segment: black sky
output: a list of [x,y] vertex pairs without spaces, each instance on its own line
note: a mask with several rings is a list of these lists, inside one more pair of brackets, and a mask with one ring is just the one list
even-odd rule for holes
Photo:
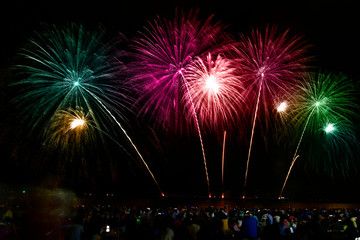
[[[19,148],[13,133],[12,118],[16,115],[8,102],[12,96],[5,87],[13,79],[9,69],[14,64],[17,51],[23,46],[34,31],[40,31],[42,23],[61,25],[71,22],[79,23],[90,28],[102,24],[110,37],[120,32],[130,39],[146,24],[158,15],[172,18],[176,8],[187,10],[192,8],[200,10],[200,19],[205,19],[215,13],[214,20],[229,25],[227,31],[236,36],[240,33],[248,33],[251,27],[262,28],[273,23],[283,29],[290,28],[293,33],[303,35],[305,40],[312,46],[309,54],[315,57],[313,65],[329,72],[341,72],[352,77],[359,88],[359,59],[360,49],[359,45],[360,15],[356,1],[341,0],[299,1],[238,1],[172,0],[150,1],[39,1],[15,0],[2,2],[1,25],[1,91],[2,95],[1,104],[2,112],[6,113],[1,122],[2,133],[1,137],[2,153],[7,159],[11,159],[15,148]],[[134,137],[139,145],[152,159],[152,165],[166,191],[170,193],[195,194],[204,194],[207,190],[197,135],[179,137],[159,134],[160,143],[157,147],[154,138],[141,136],[140,131],[134,131]],[[290,154],[283,149],[275,149],[271,143],[266,147],[261,138],[256,142],[253,155],[254,164],[249,171],[249,188],[252,195],[262,195],[268,197],[277,197],[274,193],[280,190],[285,170],[288,164],[284,162]],[[289,184],[289,195],[299,199],[305,196],[316,199],[351,199],[356,196],[354,189],[360,188],[360,181],[356,176],[331,180],[306,171],[300,163]],[[125,191],[133,191],[134,187],[146,193],[152,193],[157,191],[141,164],[131,163],[131,159],[126,158],[126,163],[120,164],[119,171],[98,174],[90,184],[95,184],[98,190],[103,183],[104,189],[111,191],[113,187],[121,188]],[[239,149],[236,134],[232,133],[228,148],[231,153],[227,157],[227,169],[228,173],[226,191],[238,197],[242,192],[244,160],[246,156],[243,152],[246,148]],[[221,192],[219,166],[218,162],[221,155],[221,142],[212,136],[205,136],[205,143],[209,160],[210,180],[215,192]],[[23,176],[28,170],[27,166],[19,166],[13,163],[7,163],[4,165],[14,172]],[[3,181],[22,181],[14,174],[7,174]],[[70,185],[80,181],[79,187],[90,185],[79,177],[69,183]],[[152,136],[149,128],[142,127],[147,136]],[[31,146],[24,150],[15,150],[28,153],[32,153]],[[111,158],[117,160],[119,152],[114,152]],[[118,180],[114,184],[112,175],[118,175]],[[32,165],[30,161],[21,163]]]

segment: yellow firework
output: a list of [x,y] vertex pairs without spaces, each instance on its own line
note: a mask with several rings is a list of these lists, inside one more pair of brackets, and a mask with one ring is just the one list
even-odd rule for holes
[[44,132],[46,137],[45,143],[50,147],[60,148],[61,150],[68,151],[80,150],[95,138],[94,128],[91,123],[92,116],[91,111],[85,113],[82,108],[76,107],[75,109],[69,108],[66,110],[61,110],[57,111],[51,119],[49,125]]

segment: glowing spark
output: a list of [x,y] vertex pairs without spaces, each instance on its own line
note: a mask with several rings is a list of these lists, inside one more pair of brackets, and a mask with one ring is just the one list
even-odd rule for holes
[[85,120],[83,119],[72,119],[71,123],[70,124],[70,129],[75,129],[75,128],[83,126],[85,124]]
[[325,132],[328,133],[329,133],[335,130],[335,128],[333,124],[328,124],[325,129]]
[[284,112],[285,111],[287,107],[287,103],[285,102],[283,102],[278,106],[277,111],[280,112]]
[[206,80],[206,87],[211,90],[216,94],[219,92],[219,85],[215,76],[214,75],[210,75]]

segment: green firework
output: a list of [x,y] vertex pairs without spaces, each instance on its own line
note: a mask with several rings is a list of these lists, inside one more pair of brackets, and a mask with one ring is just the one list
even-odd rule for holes
[[[292,111],[293,117],[292,119],[300,136],[300,140],[297,147],[294,157],[298,154],[309,162],[306,163],[318,172],[333,175],[340,173],[346,175],[355,166],[353,153],[356,148],[356,138],[354,124],[357,117],[356,113],[359,107],[356,102],[356,91],[352,83],[351,79],[342,74],[329,74],[331,73],[319,73],[309,75],[302,84],[294,95],[294,102]],[[298,149],[302,140],[303,141],[302,148]]]

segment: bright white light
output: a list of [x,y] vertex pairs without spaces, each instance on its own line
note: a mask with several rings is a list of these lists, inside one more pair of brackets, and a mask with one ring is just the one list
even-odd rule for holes
[[214,75],[210,75],[206,80],[206,87],[210,89],[215,93],[218,93],[219,91],[219,83],[218,85],[217,80],[215,76]]
[[75,129],[76,127],[81,126],[85,124],[85,120],[81,119],[73,119],[71,123],[70,122],[70,127],[71,129]]
[[335,130],[335,126],[334,128],[333,124],[328,124],[325,129],[326,134],[327,133],[331,132]]
[[278,106],[277,110],[278,112],[282,112],[286,110],[287,106],[287,103],[286,102],[283,102]]
[[263,65],[260,69],[259,67],[258,74],[260,74],[261,78],[264,78],[265,74],[265,70],[267,68],[264,66]]
[[321,105],[319,104],[321,103],[317,101],[315,104],[317,106]]
[[79,82],[77,80],[75,83],[74,81],[74,86],[78,86],[79,84]]

